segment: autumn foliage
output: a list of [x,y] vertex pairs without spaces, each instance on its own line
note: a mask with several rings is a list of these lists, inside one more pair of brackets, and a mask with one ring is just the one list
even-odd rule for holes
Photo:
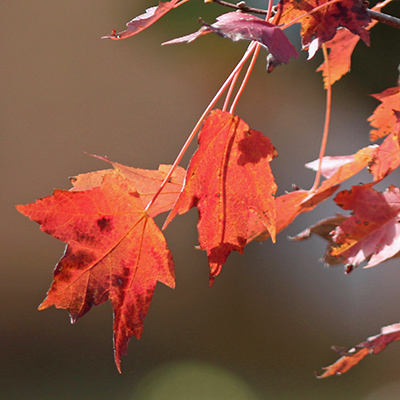
[[[271,1],[262,18],[249,13],[255,9],[216,0],[205,0],[238,9],[221,15],[211,24],[202,20],[200,29],[183,37],[171,40],[163,44],[190,42],[206,34],[214,33],[234,41],[243,40],[251,41],[247,51],[200,118],[173,165],[160,165],[159,170],[147,170],[125,166],[101,157],[111,168],[71,177],[71,190],[55,190],[53,194],[30,204],[17,206],[18,211],[40,224],[42,230],[67,244],[65,254],[55,268],[53,282],[39,310],[54,306],[67,309],[74,323],[94,306],[110,300],[114,313],[114,339],[115,361],[120,372],[121,355],[126,354],[130,337],[140,338],[157,281],[172,288],[176,287],[172,256],[162,232],[177,216],[197,206],[199,216],[198,229],[199,247],[207,252],[211,285],[232,251],[241,253],[249,241],[273,239],[301,213],[310,211],[335,194],[334,201],[343,212],[319,222],[295,236],[292,240],[304,240],[316,233],[328,242],[324,260],[327,265],[344,264],[347,274],[362,263],[367,267],[375,266],[386,260],[400,256],[400,189],[391,183],[383,194],[373,187],[400,166],[400,86],[394,86],[372,96],[380,102],[368,120],[371,125],[370,139],[382,143],[367,146],[354,154],[329,157],[323,155],[328,132],[331,100],[331,86],[350,70],[352,53],[360,39],[369,46],[371,28],[379,21],[386,21],[377,15],[390,0],[380,3],[370,11],[362,0],[282,0],[273,9]],[[278,154],[269,138],[262,133],[252,129],[234,112],[260,49],[268,50],[267,65],[268,72],[298,56],[297,51],[283,31],[294,23],[301,23],[302,50],[307,51],[311,59],[321,47],[326,61],[317,70],[322,72],[327,98],[326,120],[319,159],[305,166],[316,172],[314,185],[310,190],[297,189],[275,198],[277,188],[270,164]],[[325,369],[320,378],[345,372],[369,354],[380,352],[390,343],[399,339],[399,323],[381,329],[382,333],[361,343],[349,351],[335,347],[341,359]],[[189,0],[172,0],[160,3],[128,22],[126,30],[116,34],[115,30],[105,38],[120,40],[137,34],[177,7],[190,4]],[[336,193],[342,183],[367,167],[371,175],[371,181]],[[186,169],[178,165],[190,142],[198,133],[198,147]],[[231,98],[235,83],[250,56],[249,67],[235,98]],[[169,211],[163,228],[158,227],[153,217]],[[227,94],[222,109],[215,108],[216,103],[227,89]]]

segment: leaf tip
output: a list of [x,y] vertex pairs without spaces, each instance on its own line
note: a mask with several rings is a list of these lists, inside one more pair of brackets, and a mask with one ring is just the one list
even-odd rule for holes
[[101,37],[101,39],[105,39],[118,40],[120,39],[120,35],[118,34],[117,33],[115,29],[113,29],[110,35],[106,35]]

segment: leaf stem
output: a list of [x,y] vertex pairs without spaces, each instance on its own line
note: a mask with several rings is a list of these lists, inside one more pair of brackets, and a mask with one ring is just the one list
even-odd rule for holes
[[230,86],[228,92],[226,96],[222,110],[225,111],[226,111],[228,107],[229,101],[233,92],[235,85],[239,76],[240,70],[235,74],[235,75],[230,84]]
[[251,73],[254,67],[260,48],[260,43],[256,43],[252,59],[249,65],[247,70],[240,87],[233,101],[229,113],[233,114],[239,100],[240,96],[241,96],[248,81]]
[[[234,111],[240,98],[249,79],[251,73],[253,69],[260,49],[260,45],[258,42],[255,47],[252,59],[248,67],[247,71],[239,89],[231,106],[230,111],[231,114],[234,114]],[[270,18],[272,12],[273,4],[273,0],[269,0],[267,13],[266,20]],[[232,82],[229,95],[231,94],[231,89],[233,89],[233,86],[237,79],[238,74]],[[224,107],[227,106],[227,100],[224,105]],[[227,98],[228,101],[228,95]]]
[[193,129],[179,153],[171,167],[157,191],[145,208],[146,213],[154,203],[157,198],[166,185],[175,169],[181,160],[184,154],[197,133],[208,114],[212,109],[215,105],[223,93],[230,84],[237,74],[241,69],[254,50],[256,43],[252,42],[249,46],[242,58],[233,70],[224,83],[220,88],[203,113]]
[[174,6],[173,8],[176,8],[185,3],[189,1],[190,0],[183,0],[181,1]]
[[329,58],[327,48],[324,42],[322,46],[323,53],[326,65],[326,79],[325,83],[327,92],[326,93],[326,107],[324,128],[321,146],[319,156],[319,164],[314,183],[312,187],[309,191],[311,193],[315,191],[320,183],[321,175],[322,160],[324,156],[326,148],[329,130],[330,117],[331,113],[331,108],[332,88],[330,76]]

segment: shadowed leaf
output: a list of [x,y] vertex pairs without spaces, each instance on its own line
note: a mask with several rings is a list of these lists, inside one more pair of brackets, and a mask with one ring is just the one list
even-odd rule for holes
[[400,323],[394,324],[381,328],[381,334],[369,338],[348,351],[345,349],[334,346],[332,347],[341,357],[333,364],[327,367],[324,367],[325,372],[317,377],[320,378],[325,378],[334,375],[341,375],[349,370],[369,354],[377,354],[384,350],[388,344],[400,339]]
[[[323,43],[330,41],[336,35],[336,30],[340,27],[344,27],[353,33],[361,37],[364,42],[369,46],[369,32],[365,29],[371,21],[364,4],[361,0],[341,0],[320,9],[305,16],[298,21],[301,22],[301,32],[303,49],[309,50],[309,58],[312,58]],[[274,22],[281,24],[289,23],[296,18],[304,15],[310,12],[318,6],[325,4],[329,0],[280,0]]]
[[216,22],[210,25],[203,22],[203,26],[195,33],[171,40],[162,44],[172,44],[186,42],[191,42],[200,36],[210,32],[214,32],[223,37],[229,38],[233,41],[244,40],[249,40],[256,41],[267,47],[271,54],[281,63],[287,64],[291,57],[298,57],[298,53],[287,37],[280,28],[262,19],[249,14],[235,12],[231,12],[218,17]]

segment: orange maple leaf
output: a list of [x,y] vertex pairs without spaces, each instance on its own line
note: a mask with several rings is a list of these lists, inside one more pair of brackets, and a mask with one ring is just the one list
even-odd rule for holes
[[[329,62],[330,82],[331,86],[333,84],[350,71],[351,63],[351,57],[355,47],[360,40],[360,36],[357,35],[345,28],[339,28],[334,38],[326,43],[327,48],[330,50],[328,58]],[[317,72],[322,71],[323,75],[325,88],[327,88],[327,69],[326,60],[318,67]],[[371,9],[374,11],[380,12],[382,8],[393,0],[386,0],[385,2],[379,3]],[[372,20],[365,29],[368,31],[377,24],[377,20]]]
[[329,0],[281,0],[278,5],[278,10],[273,22],[281,24],[290,23],[295,19],[306,14],[307,15],[300,19],[301,25],[301,32],[303,49],[309,49],[309,58],[312,58],[321,45],[334,37],[339,27],[345,27],[355,34],[360,36],[365,43],[369,44],[369,32],[365,29],[371,21],[364,4],[361,0],[341,0],[328,5],[310,14],[307,14],[317,7],[329,2]]
[[387,135],[393,131],[397,119],[396,116],[395,111],[400,111],[400,85],[395,87],[389,88],[378,94],[374,94],[371,96],[383,102],[375,110],[373,114],[368,119],[368,120],[373,128],[370,132],[370,138],[372,142]]
[[242,252],[247,242],[249,233],[249,224],[257,219],[275,240],[275,206],[274,195],[276,187],[269,163],[277,154],[269,139],[260,132],[249,128],[247,124],[238,117],[220,110],[214,110],[206,120],[199,135],[199,148],[193,156],[187,173],[185,186],[167,220],[165,226],[178,214],[184,213],[196,205],[199,211],[199,220],[198,227],[200,248],[207,250],[210,268],[210,285],[221,269],[231,251]]
[[353,348],[347,351],[346,349],[335,346],[331,347],[341,356],[336,362],[329,366],[323,368],[326,372],[316,377],[321,378],[325,378],[334,375],[340,375],[346,372],[358,363],[369,354],[377,354],[384,350],[388,344],[389,344],[400,339],[400,323],[395,324],[383,327],[380,334],[369,338],[365,341],[357,345]]
[[[101,185],[104,175],[109,173],[120,175],[127,179],[132,183],[139,195],[142,201],[143,207],[146,207],[157,191],[172,166],[160,164],[158,170],[150,170],[130,167],[122,164],[110,161],[107,157],[93,156],[113,165],[114,169],[102,170],[83,174],[70,178],[71,182],[74,187],[70,190],[77,191],[81,191],[93,188]],[[154,217],[163,212],[171,210],[177,199],[180,192],[181,192],[186,171],[183,167],[177,166],[171,176],[168,182],[148,211],[149,216]]]
[[[290,224],[291,224],[296,217],[302,213],[311,211],[319,204],[330,197],[338,188],[339,184],[353,176],[372,162],[376,147],[370,146],[360,150],[355,154],[350,156],[324,157],[322,161],[321,170],[323,176],[327,179],[313,192],[305,190],[297,190],[283,195],[276,198],[276,212],[277,216],[276,225],[276,233],[280,232]],[[259,224],[255,224],[252,228],[251,235],[249,235],[249,241],[254,239],[260,241],[266,240],[270,234]],[[306,167],[315,170],[319,169],[319,159],[305,165]]]
[[[114,311],[114,339],[115,361],[119,372],[121,355],[126,354],[129,341],[132,335],[140,338],[143,328],[143,322],[149,307],[157,281],[162,282],[173,289],[175,285],[172,256],[166,245],[165,238],[151,217],[146,214],[139,194],[130,180],[112,171],[81,175],[73,181],[77,185],[73,191],[55,190],[53,195],[39,200],[32,204],[16,206],[19,211],[40,224],[43,231],[68,244],[64,256],[54,269],[54,279],[46,298],[38,309],[42,310],[54,304],[57,308],[66,308],[69,312],[74,323],[94,306],[110,300]],[[83,191],[75,191],[86,186],[89,187]],[[101,183],[97,182],[101,175]]]
[[394,127],[393,131],[390,135],[386,137],[382,144],[376,148],[373,158],[369,165],[369,170],[374,176],[375,181],[382,179],[399,167],[400,163],[400,111],[395,111],[397,122]]

